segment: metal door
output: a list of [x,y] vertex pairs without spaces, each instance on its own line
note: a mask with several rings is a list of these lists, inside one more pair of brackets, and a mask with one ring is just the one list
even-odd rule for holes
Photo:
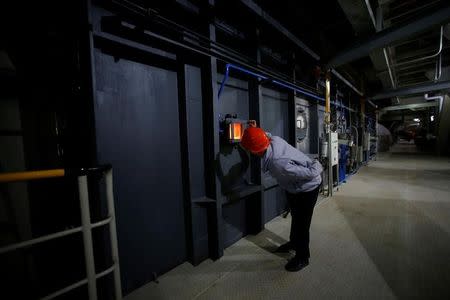
[[154,276],[165,272],[186,260],[186,249],[180,149],[177,78],[176,72],[124,59],[118,59],[104,53],[97,49],[95,53],[96,85],[95,118],[97,145],[97,154],[99,163],[112,163],[114,170],[114,181],[120,258],[121,262],[123,287],[126,293],[154,279]]

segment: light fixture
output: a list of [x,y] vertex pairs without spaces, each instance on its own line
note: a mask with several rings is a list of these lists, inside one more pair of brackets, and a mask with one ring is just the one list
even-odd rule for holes
[[243,129],[244,131],[243,125],[241,122],[237,121],[238,122],[233,122],[229,123],[228,128],[228,138],[230,143],[236,143],[240,142],[243,134]]
[[416,122],[420,122],[420,119],[418,118],[414,118],[413,121]]
[[221,135],[226,142],[232,144],[236,144],[240,142],[242,138],[243,133],[246,127],[247,121],[238,119],[236,114],[232,115],[231,114],[227,114],[224,119],[220,120],[221,126]]
[[432,120],[430,121],[434,121],[435,119],[434,115],[431,115],[430,119]]

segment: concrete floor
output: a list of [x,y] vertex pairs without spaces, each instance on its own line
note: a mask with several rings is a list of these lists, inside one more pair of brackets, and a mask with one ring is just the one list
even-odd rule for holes
[[382,155],[368,166],[364,167],[336,192],[334,197],[320,202],[315,210],[311,230],[311,261],[307,268],[297,273],[288,273],[283,269],[289,255],[275,255],[270,252],[288,239],[290,220],[278,217],[266,225],[266,230],[256,236],[248,236],[227,249],[224,256],[218,261],[206,261],[195,268],[187,262],[159,278],[159,283],[152,282],[127,296],[125,300],[160,299],[450,299],[450,159],[415,154],[410,145],[398,145],[391,153]]

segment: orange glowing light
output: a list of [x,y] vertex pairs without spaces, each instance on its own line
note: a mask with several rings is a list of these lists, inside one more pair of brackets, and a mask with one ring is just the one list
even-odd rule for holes
[[230,124],[229,125],[229,137],[230,141],[240,141],[242,137],[243,131],[243,127],[242,123],[232,123]]

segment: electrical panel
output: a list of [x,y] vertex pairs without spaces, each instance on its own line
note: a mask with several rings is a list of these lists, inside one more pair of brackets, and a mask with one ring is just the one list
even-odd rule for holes
[[305,109],[299,105],[297,105],[296,112],[296,138],[298,144],[300,142],[307,137],[307,117]]
[[363,148],[364,147],[360,146],[358,148],[358,163],[362,163],[364,161],[363,152]]
[[364,135],[363,146],[363,150],[366,151],[370,150],[370,144],[371,140],[370,133],[365,133]]
[[336,132],[331,132],[331,158],[332,166],[338,165],[339,159],[339,154],[338,147],[339,149],[338,140],[338,133]]

